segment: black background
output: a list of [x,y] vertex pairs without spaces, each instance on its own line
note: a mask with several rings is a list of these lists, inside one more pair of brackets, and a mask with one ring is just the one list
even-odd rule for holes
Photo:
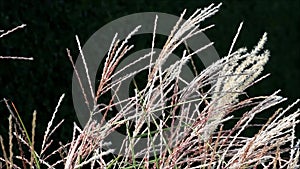
[[[0,60],[0,98],[6,98],[12,100],[17,107],[26,125],[30,130],[31,124],[32,112],[37,109],[37,138],[42,138],[48,122],[62,93],[67,93],[57,114],[55,122],[65,119],[64,125],[54,134],[54,138],[64,141],[70,141],[73,127],[73,121],[78,121],[73,107],[71,90],[73,70],[66,53],[66,48],[70,49],[75,60],[78,55],[78,51],[75,39],[75,35],[79,36],[82,44],[96,31],[104,25],[118,18],[129,14],[141,12],[161,12],[173,14],[179,16],[184,9],[188,10],[188,16],[194,12],[199,7],[203,8],[213,2],[218,4],[219,1],[194,0],[190,1],[168,0],[159,1],[133,0],[90,1],[86,0],[74,1],[38,1],[34,0],[20,1],[14,0],[9,1],[0,0],[0,29],[7,30],[24,23],[26,27],[0,39],[0,56],[8,55],[34,57],[34,61]],[[248,91],[250,96],[271,94],[278,89],[282,90],[280,94],[290,99],[283,106],[296,100],[300,95],[300,71],[299,67],[300,59],[300,39],[299,34],[300,0],[265,0],[243,1],[224,1],[220,11],[214,16],[205,21],[206,24],[217,24],[214,28],[204,32],[210,40],[215,42],[215,46],[220,56],[227,54],[240,22],[244,21],[244,25],[236,45],[235,49],[246,46],[249,50],[256,44],[264,32],[268,32],[268,41],[266,46],[271,52],[271,57],[263,73],[271,73],[270,77],[257,84]],[[5,139],[8,131],[7,119],[9,114],[3,102],[0,102],[0,133]],[[42,139],[38,139],[36,144],[41,144]]]

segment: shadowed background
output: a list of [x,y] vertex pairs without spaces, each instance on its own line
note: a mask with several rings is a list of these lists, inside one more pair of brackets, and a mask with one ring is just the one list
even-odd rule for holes
[[[37,110],[37,137],[42,138],[48,122],[62,93],[67,94],[57,114],[55,122],[65,119],[64,125],[52,137],[65,142],[71,140],[73,121],[78,121],[73,107],[71,90],[73,70],[66,53],[66,48],[70,48],[74,60],[78,57],[78,52],[75,35],[79,36],[82,45],[96,31],[104,25],[118,18],[129,14],[141,12],[161,12],[173,14],[179,16],[184,9],[188,9],[186,17],[193,13],[197,8],[206,6],[213,2],[217,4],[221,1],[204,1],[196,0],[190,1],[168,0],[161,1],[129,0],[94,1],[82,0],[75,3],[62,0],[58,1],[45,1],[41,2],[32,0],[24,1],[4,1],[0,2],[0,29],[7,30],[24,23],[26,27],[0,39],[0,56],[10,55],[17,56],[34,57],[34,61],[0,60],[0,98],[9,99],[15,103],[27,127],[31,127],[32,111]],[[282,90],[280,94],[289,98],[288,104],[300,97],[300,70],[299,66],[300,60],[300,35],[299,31],[300,25],[299,18],[300,0],[272,0],[236,1],[224,2],[219,13],[205,21],[203,25],[216,24],[216,26],[205,33],[210,40],[215,42],[215,47],[221,57],[227,54],[234,36],[241,21],[245,23],[234,49],[245,46],[251,49],[258,41],[264,32],[268,32],[268,41],[266,46],[271,52],[271,57],[263,73],[271,73],[271,76],[256,85],[249,90],[250,96],[271,94],[278,89]],[[0,102],[0,134],[7,138],[8,118],[9,114],[3,102]],[[40,139],[37,144],[42,144]]]

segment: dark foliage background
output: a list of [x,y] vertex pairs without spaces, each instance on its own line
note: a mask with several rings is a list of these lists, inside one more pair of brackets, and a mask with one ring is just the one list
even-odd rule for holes
[[[65,98],[56,117],[56,123],[61,119],[66,119],[64,124],[53,137],[65,142],[71,139],[73,121],[77,121],[72,101],[71,84],[73,70],[66,54],[66,48],[70,49],[75,60],[79,54],[75,40],[75,35],[79,36],[82,44],[96,31],[104,25],[118,18],[129,14],[141,12],[161,12],[173,14],[178,16],[186,7],[190,15],[195,9],[206,6],[213,2],[218,3],[219,1],[193,0],[189,1],[171,0],[154,1],[138,0],[130,0],[90,1],[86,0],[70,1],[59,0],[55,1],[47,0],[40,1],[32,0],[21,1],[17,0],[0,0],[0,29],[7,30],[23,23],[27,24],[26,28],[0,39],[0,56],[10,55],[34,57],[34,61],[0,60],[0,98],[6,98],[12,100],[17,107],[27,127],[31,127],[32,112],[37,109],[37,133],[38,139],[42,137],[59,98],[62,93],[67,93]],[[206,24],[213,23],[217,26],[205,33],[209,39],[215,42],[215,46],[221,57],[227,53],[240,21],[244,21],[244,26],[237,42],[236,48],[246,46],[250,49],[256,44],[264,32],[268,32],[268,39],[267,47],[271,52],[271,58],[266,67],[264,73],[272,73],[270,77],[250,89],[250,96],[269,94],[278,89],[282,89],[281,94],[289,98],[288,104],[300,97],[300,70],[299,66],[300,60],[300,39],[299,35],[300,17],[300,0],[265,0],[243,1],[233,0],[224,2],[219,13],[207,20]],[[2,100],[0,106],[0,134],[6,137],[8,129],[8,113]],[[39,139],[38,144],[43,140]]]

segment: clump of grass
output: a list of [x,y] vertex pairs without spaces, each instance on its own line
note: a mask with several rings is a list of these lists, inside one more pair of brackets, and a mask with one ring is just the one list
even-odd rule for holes
[[[264,34],[258,44],[249,52],[245,47],[233,52],[232,49],[242,27],[242,23],[228,53],[228,54],[197,74],[191,82],[185,82],[180,77],[182,67],[190,61],[192,56],[208,48],[212,43],[205,46],[191,53],[184,51],[181,58],[172,65],[164,69],[162,66],[173,51],[180,45],[190,38],[212,27],[212,26],[197,30],[199,23],[216,13],[221,5],[211,5],[206,8],[198,10],[185,21],[183,21],[185,10],[171,32],[157,60],[153,60],[148,66],[135,72],[128,74],[111,84],[111,79],[120,72],[113,73],[120,61],[133,46],[127,44],[128,40],[138,31],[140,27],[135,28],[124,41],[118,40],[117,33],[113,40],[106,60],[104,64],[103,71],[96,93],[93,92],[88,70],[78,37],[76,37],[81,57],[84,63],[86,75],[90,85],[90,91],[85,91],[82,86],[82,93],[90,112],[90,117],[83,129],[74,123],[72,140],[46,155],[46,153],[53,141],[49,138],[63,122],[63,120],[53,127],[53,121],[64,95],[62,95],[46,130],[39,154],[34,146],[35,113],[32,124],[32,133],[30,137],[15,107],[11,109],[13,103],[5,102],[11,114],[9,121],[9,158],[7,155],[5,145],[1,136],[0,138],[3,155],[0,159],[9,168],[43,167],[54,168],[62,163],[66,169],[73,168],[81,168],[88,165],[92,168],[246,168],[262,167],[267,168],[299,168],[300,141],[296,142],[295,129],[300,115],[299,108],[294,112],[286,113],[297,106],[300,100],[296,101],[287,108],[279,108],[260,129],[255,135],[249,137],[241,135],[258,114],[271,110],[268,109],[287,100],[279,95],[277,91],[268,96],[248,97],[240,100],[240,96],[246,96],[246,89],[269,75],[259,77],[270,55],[268,50],[263,49],[268,35]],[[114,98],[118,98],[119,87],[122,82],[144,70],[149,72],[145,88],[141,90],[135,89],[135,96],[114,103]],[[118,151],[106,148],[110,146],[104,139],[122,125],[127,127],[127,137],[123,142],[123,150]],[[126,103],[118,113],[105,124],[104,121],[111,107]],[[244,112],[233,127],[225,129],[224,123],[232,120],[236,111]],[[108,104],[99,104],[98,99],[114,88],[111,100]],[[141,142],[142,135],[148,139],[147,145],[145,149],[138,151],[134,148]],[[146,58],[152,58],[155,51],[152,44],[152,51],[120,71],[136,64]],[[12,151],[12,142],[13,136],[17,141],[21,155],[15,155]],[[66,50],[80,85],[83,81],[79,76],[69,50]],[[100,123],[92,119],[99,113],[103,113],[104,117]],[[52,164],[47,160],[54,155],[60,159]],[[88,92],[95,99],[91,105],[86,97]],[[155,42],[156,18],[154,22],[153,45]],[[179,89],[179,82],[187,84],[183,89]],[[117,154],[114,158],[107,160],[106,156],[113,154]],[[18,166],[13,162],[17,160],[21,161],[22,167]],[[160,112],[162,116],[156,119],[156,112]],[[134,125],[134,130],[130,132],[130,125]],[[26,151],[30,151],[30,156],[26,157]],[[168,93],[172,93],[171,97],[167,97]],[[166,106],[166,102],[171,104]],[[134,119],[135,123],[130,122]],[[24,144],[27,150],[23,148]]]

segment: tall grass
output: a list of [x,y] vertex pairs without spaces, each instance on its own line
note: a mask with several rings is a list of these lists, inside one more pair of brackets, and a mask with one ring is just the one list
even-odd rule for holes
[[[291,111],[292,107],[297,107],[299,99],[287,108],[278,108],[264,125],[256,124],[254,119],[258,114],[270,112],[269,108],[288,100],[278,95],[279,90],[268,96],[248,97],[245,90],[269,75],[260,76],[271,54],[263,47],[267,39],[267,34],[263,35],[256,46],[251,51],[244,48],[232,51],[236,40],[243,24],[241,24],[230,48],[228,54],[197,74],[191,82],[184,81],[180,76],[183,65],[191,61],[191,57],[212,45],[211,43],[191,53],[184,51],[181,58],[169,67],[163,69],[163,65],[174,50],[190,38],[212,27],[210,26],[198,30],[199,23],[216,13],[221,5],[210,5],[209,7],[195,11],[187,20],[183,21],[185,10],[171,32],[157,60],[153,60],[148,66],[135,72],[128,74],[111,84],[112,78],[120,72],[114,72],[119,62],[134,47],[126,43],[141,27],[136,27],[125,40],[119,40],[116,33],[103,68],[101,79],[96,93],[92,93],[94,100],[93,107],[90,107],[90,118],[83,128],[74,123],[73,136],[70,142],[64,143],[57,149],[48,151],[54,142],[49,137],[63,124],[63,119],[57,124],[53,124],[58,109],[64,97],[64,93],[60,98],[50,121],[47,126],[40,150],[36,147],[34,143],[42,140],[35,140],[35,126],[36,113],[33,113],[32,129],[31,135],[24,125],[15,105],[8,100],[4,100],[11,115],[9,119],[9,133],[8,148],[0,136],[3,155],[0,159],[6,168],[55,168],[62,165],[67,169],[87,166],[91,168],[255,168],[259,167],[268,168],[299,168],[300,141],[296,140],[295,129],[299,121],[300,110]],[[114,101],[117,96],[121,82],[145,70],[149,71],[145,89],[135,90],[135,95],[125,100]],[[122,150],[109,149],[110,142],[103,142],[105,138],[121,126],[127,126],[127,136],[123,143]],[[104,123],[105,117],[109,114],[112,107],[125,103],[115,117]],[[113,90],[112,98],[108,104],[98,103],[99,98],[105,94]],[[251,126],[261,126],[256,135],[246,136],[242,133]],[[154,21],[154,32],[151,52],[141,58],[151,58],[155,52],[154,48],[156,24],[158,17]],[[148,139],[146,148],[140,151],[134,151],[143,137]],[[81,85],[82,83],[72,59],[71,52],[67,49],[67,54]],[[76,37],[81,57],[85,63],[85,58],[78,37]],[[100,122],[93,120],[94,116],[99,113],[105,114]],[[85,70],[92,91],[88,68],[85,64]],[[143,60],[142,59],[128,65],[121,72]],[[243,112],[242,116],[235,120],[236,112]],[[179,82],[185,83],[185,88],[179,89]],[[18,146],[19,152],[13,152],[13,146]],[[85,97],[89,91],[85,91],[82,86],[82,93]],[[227,122],[235,123],[231,126],[226,126]],[[50,162],[53,157],[60,160]],[[156,117],[157,113],[163,114],[158,118]],[[86,98],[87,106],[91,105]],[[126,152],[122,154],[116,151]]]

